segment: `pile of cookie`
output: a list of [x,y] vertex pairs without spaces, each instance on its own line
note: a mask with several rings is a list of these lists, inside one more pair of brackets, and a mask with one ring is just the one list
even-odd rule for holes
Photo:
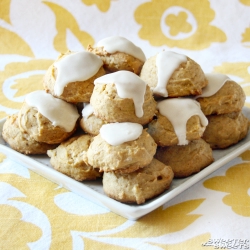
[[3,127],[2,136],[9,146],[22,154],[47,154],[53,168],[79,181],[95,180],[102,177],[103,191],[110,197],[121,202],[143,204],[148,200],[159,195],[169,188],[174,178],[183,178],[198,172],[213,162],[213,148],[226,148],[243,139],[248,134],[249,122],[242,112],[245,100],[245,93],[238,84],[223,74],[205,74],[199,65],[189,57],[170,51],[162,51],[147,59],[141,49],[124,37],[114,36],[99,41],[95,47],[89,46],[86,51],[61,54],[57,60],[50,66],[44,77],[44,90],[36,91],[27,95],[22,107],[18,113],[8,117]]

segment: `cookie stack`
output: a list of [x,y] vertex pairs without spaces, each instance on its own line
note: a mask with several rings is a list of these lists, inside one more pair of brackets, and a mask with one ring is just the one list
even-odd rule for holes
[[158,195],[170,187],[173,177],[173,173],[171,168],[158,161],[154,157],[157,146],[154,140],[143,127],[152,120],[156,109],[156,103],[148,85],[138,76],[130,71],[121,70],[116,72],[108,74],[95,80],[95,85],[90,102],[94,115],[106,123],[100,127],[100,133],[94,137],[87,152],[87,160],[89,164],[103,172],[103,188],[106,194],[111,197],[122,202],[142,204],[147,200]]
[[201,108],[203,112],[207,117],[209,123],[203,135],[203,139],[208,143],[209,143],[212,149],[220,148],[221,149],[226,148],[237,143],[241,140],[246,137],[249,127],[249,122],[242,112],[242,108],[243,108],[246,97],[244,92],[241,86],[227,76],[223,74],[212,73],[210,74],[206,74],[209,84],[204,90],[202,95],[198,96],[196,100],[200,103]]
[[4,140],[14,149],[25,154],[48,154],[52,167],[78,181],[91,180],[102,178],[104,191],[108,196],[121,202],[141,204],[154,197],[159,195],[169,188],[173,179],[187,177],[201,170],[213,161],[212,148],[225,148],[244,138],[248,131],[248,121],[241,112],[246,97],[240,86],[225,76],[205,74],[197,63],[187,56],[169,51],[163,51],[147,60],[142,50],[124,37],[115,36],[102,39],[94,48],[90,45],[86,51],[64,53],[48,68],[43,81],[44,90],[33,92],[27,95],[22,107],[18,113],[7,118],[2,133]]
[[175,178],[181,178],[189,176],[199,171],[210,164],[213,160],[212,150],[209,145],[201,138],[208,123],[207,119],[201,110],[199,104],[193,97],[201,94],[203,89],[207,86],[207,80],[205,75],[200,66],[194,61],[187,56],[167,51],[163,51],[148,59],[143,66],[140,77],[152,88],[155,99],[158,100],[157,105],[157,112],[153,120],[148,125],[148,132],[154,139],[158,146],[155,157],[166,165],[170,165],[173,170]]

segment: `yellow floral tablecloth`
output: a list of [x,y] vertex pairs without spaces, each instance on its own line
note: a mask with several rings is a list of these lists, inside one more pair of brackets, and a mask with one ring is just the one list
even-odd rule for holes
[[[114,35],[124,36],[142,48],[147,57],[154,55],[163,49],[175,51],[187,55],[199,63],[205,72],[218,72],[226,74],[242,86],[247,96],[245,105],[250,107],[250,0],[191,0],[73,0],[69,1],[63,0],[0,0],[0,119],[18,111],[26,94],[35,90],[42,89],[42,77],[47,69],[61,52],[68,50],[79,51],[85,49],[88,44],[94,44],[103,38]],[[157,250],[166,249],[250,249],[250,151],[248,150],[218,170],[154,211],[136,221],[131,221],[117,215],[105,208],[98,206],[59,186],[18,164],[0,151],[0,249],[143,249]]]

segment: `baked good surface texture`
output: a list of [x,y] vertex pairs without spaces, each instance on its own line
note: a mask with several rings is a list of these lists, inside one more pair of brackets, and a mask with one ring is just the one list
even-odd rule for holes
[[106,172],[113,171],[123,173],[127,173],[132,172],[147,165],[151,162],[156,151],[156,144],[151,136],[144,129],[138,139],[130,141],[125,142],[121,144],[115,146],[111,145],[102,138],[101,134],[99,134],[93,138],[93,140],[87,152],[88,163],[95,168],[99,168],[101,172],[102,171]]
[[198,172],[209,165],[214,161],[212,151],[209,144],[202,139],[192,141],[187,145],[179,145],[167,147],[159,147],[156,153],[155,158],[167,165],[171,167],[174,173],[174,178],[182,178],[187,177],[193,174]]
[[55,144],[49,144],[35,141],[30,135],[26,132],[21,131],[18,124],[18,114],[14,114],[12,115],[7,117],[5,122],[4,123],[2,133],[3,139],[9,144],[11,148],[21,153],[29,155],[32,154],[46,154],[47,150],[52,149],[53,149],[59,145]]
[[63,141],[71,136],[75,131],[77,124],[77,120],[79,116],[77,109],[74,105],[67,103],[60,99],[55,98],[51,95],[43,91],[36,91],[29,94],[26,98],[18,114],[18,118],[19,128],[24,132],[28,133],[31,137],[37,141],[46,143],[51,144],[57,144]]
[[[97,79],[95,85],[92,96],[91,95],[90,103],[94,110],[94,114],[101,119],[105,121],[110,123],[115,122],[130,122],[139,123],[143,125],[146,124],[152,120],[156,110],[156,101],[155,101],[148,85],[144,82],[136,75],[127,71],[120,71],[105,76],[101,79]],[[122,91],[122,93],[130,93],[126,95],[122,95],[118,93],[118,89],[126,88],[131,90]],[[137,113],[137,109],[139,110],[138,115]]]
[[142,50],[126,38],[118,36],[114,36],[101,39],[94,48],[90,44],[87,48],[87,50],[97,55],[101,58],[103,62],[103,66],[108,73],[117,72],[115,71],[125,70],[130,71],[138,75],[140,74],[143,65],[146,59],[144,54]]
[[[140,76],[152,89],[156,96],[171,97],[175,97],[199,95],[202,93],[202,88],[204,88],[208,83],[204,73],[199,64],[190,58],[173,52],[167,51],[163,51],[154,56],[147,59],[142,68]],[[161,60],[157,61],[161,56]]]
[[47,154],[50,158],[50,162],[54,169],[60,172],[69,176],[78,181],[89,180],[94,180],[102,175],[98,170],[86,164],[85,160],[86,158],[86,153],[92,140],[92,136],[84,134],[86,135],[75,136],[62,143],[56,148],[52,150],[48,150]]
[[155,117],[148,125],[148,132],[154,139],[158,146],[162,146],[183,145],[188,144],[189,141],[198,139],[202,136],[206,126],[207,126],[207,119],[201,110],[198,102],[190,98],[168,98],[158,102],[157,107],[157,112]]
[[[84,102],[89,102],[91,97],[94,86],[94,80],[99,77],[106,73],[102,65],[101,61],[98,57],[94,58],[96,56],[94,54],[87,52],[80,52],[83,54],[82,65],[77,65],[76,69],[75,69],[70,56],[74,55],[73,51],[63,54],[50,66],[45,75],[43,81],[43,85],[45,90],[49,93],[56,97],[64,100],[71,103]],[[63,66],[59,67],[57,64],[64,60],[67,62]],[[86,74],[79,75],[79,72],[85,72],[86,70]],[[68,78],[67,75],[73,76]],[[78,66],[80,68],[77,70]],[[62,75],[62,77],[58,77]]]
[[241,86],[235,82],[231,80],[227,80],[223,86],[214,94],[211,96],[206,97],[202,97],[202,96],[196,99],[200,104],[203,112],[206,115],[219,114],[217,115],[241,111],[243,107],[245,102],[246,96]]
[[219,148],[223,149],[228,147],[237,143],[241,140],[246,137],[249,130],[249,121],[242,112],[234,112],[230,113],[221,115],[213,115],[207,116],[209,122],[204,133],[202,138],[214,149]]
[[156,159],[153,159],[150,164],[145,167],[134,172],[129,174],[121,174],[113,172],[105,172],[103,176],[103,188],[105,193],[110,197],[116,200],[127,203],[132,203],[143,204],[147,200],[153,198],[158,195],[162,193],[170,187],[173,177],[173,173],[172,169]]

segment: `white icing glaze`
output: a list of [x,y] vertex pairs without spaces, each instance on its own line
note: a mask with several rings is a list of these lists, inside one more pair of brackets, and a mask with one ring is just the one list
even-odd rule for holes
[[84,104],[84,107],[82,111],[82,116],[85,121],[90,115],[94,113],[94,108],[93,110],[92,104],[91,106],[88,102],[88,104]]
[[104,47],[105,50],[109,53],[122,52],[130,55],[144,62],[145,62],[146,58],[145,55],[142,50],[133,43],[127,39],[123,37],[117,36],[110,36],[112,37],[108,37],[101,40],[97,43],[97,47]]
[[167,99],[158,102],[157,107],[160,113],[164,116],[170,121],[173,126],[178,139],[178,145],[186,145],[189,143],[186,139],[186,126],[187,122],[192,116],[197,115],[200,117],[200,120],[203,127],[207,127],[208,121],[206,117],[203,113],[200,108],[200,104],[196,101],[190,98],[170,98],[172,99]]
[[29,106],[37,109],[39,113],[40,113],[44,116],[51,121],[53,126],[59,126],[65,129],[66,132],[71,132],[74,128],[77,120],[79,116],[77,109],[75,106],[60,99],[56,98],[42,90],[38,90],[30,93],[25,97],[25,101]]
[[120,98],[128,98],[133,99],[134,104],[135,108],[135,113],[137,117],[142,117],[143,115],[143,109],[144,97],[146,90],[146,84],[140,77],[133,73],[129,71],[122,70],[114,73],[109,74],[102,76],[98,78],[94,81],[94,84],[112,84],[112,83],[116,85],[117,93]]
[[126,122],[122,123],[113,123],[105,124],[101,127],[100,132],[101,137],[109,144],[115,146],[123,144],[121,143],[132,141],[137,139],[142,133],[143,129],[142,125],[135,123]]
[[54,63],[54,65],[57,69],[57,75],[54,88],[54,91],[57,96],[59,96],[62,94],[65,87],[69,83],[77,81],[84,81],[90,78],[95,75],[103,64],[103,62],[99,57],[94,54],[90,52],[84,51],[80,52],[74,53],[64,56],[63,58],[58,61]]
[[200,97],[209,97],[213,95],[218,92],[227,81],[231,79],[226,75],[218,73],[206,73],[205,75],[208,81],[208,85],[204,88],[203,87],[202,94],[200,95],[195,97],[195,99],[199,98]]
[[158,77],[157,86],[153,89],[153,93],[161,96],[166,97],[168,96],[167,88],[167,84],[173,73],[179,66],[182,63],[187,61],[187,57],[184,55],[169,51],[163,51],[158,54],[157,53],[156,62]]

